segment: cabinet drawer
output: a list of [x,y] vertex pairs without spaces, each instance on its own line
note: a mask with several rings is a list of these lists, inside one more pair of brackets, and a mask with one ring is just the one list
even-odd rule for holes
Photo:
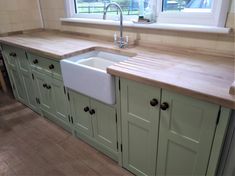
[[45,71],[49,73],[55,73],[61,75],[60,63],[57,61],[56,61],[49,59],[39,56],[32,54],[29,53],[28,55],[30,62],[31,66],[32,66],[39,71]]
[[2,46],[5,58],[7,58],[7,62],[9,65],[14,67],[16,64],[16,58],[21,57],[26,57],[25,52],[24,50],[10,46],[6,45],[4,45]]

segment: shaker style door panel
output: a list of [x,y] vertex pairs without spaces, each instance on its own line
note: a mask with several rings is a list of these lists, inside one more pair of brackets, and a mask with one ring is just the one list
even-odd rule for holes
[[34,72],[35,79],[35,83],[37,88],[37,91],[39,96],[40,104],[40,108],[41,110],[46,112],[52,115],[53,115],[53,101],[52,96],[53,98],[52,89],[50,83],[50,77],[49,77],[44,74],[38,72]]
[[155,174],[157,151],[158,128],[159,120],[159,113],[160,89],[154,88],[153,87],[122,79],[121,82],[121,99],[122,121],[122,130],[123,152],[123,164],[125,168],[138,175],[147,175],[151,176]]
[[90,99],[87,97],[81,94],[71,91],[69,91],[69,93],[71,101],[70,101],[73,114],[74,128],[79,132],[83,132],[81,133],[85,134],[89,136],[92,136],[93,132],[92,128],[92,124],[91,117],[88,110],[85,112],[84,108],[90,108]]
[[159,141],[158,152],[157,171],[157,175],[206,175],[207,167],[210,155],[210,152],[216,127],[216,123],[219,109],[219,106],[178,94],[163,90],[162,93],[162,103],[169,103],[169,108],[165,110],[161,110],[160,123]]
[[94,138],[100,143],[113,150],[117,151],[117,133],[116,116],[116,112],[115,108],[108,106],[100,102],[93,100],[91,100],[91,107],[94,111],[95,112],[92,116],[93,127],[94,131]]
[[62,81],[57,79],[53,78],[51,83],[52,87],[53,95],[53,107],[55,115],[60,120],[66,122],[68,122],[68,117],[67,119],[68,111],[68,102],[65,88]]

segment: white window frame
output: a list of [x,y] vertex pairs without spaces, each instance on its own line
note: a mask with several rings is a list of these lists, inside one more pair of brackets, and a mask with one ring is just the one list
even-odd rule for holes
[[[215,0],[213,1],[211,10],[207,12],[206,11],[202,12],[166,12],[168,11],[163,12],[162,9],[162,4],[163,0],[154,0],[157,4],[157,10],[156,8],[157,14],[156,19],[157,23],[172,24],[183,24],[196,25],[207,26],[224,27],[226,22],[227,14],[230,2],[230,0]],[[98,19],[102,19],[103,15],[101,14],[83,14],[75,13],[75,5],[74,0],[65,0],[66,9],[67,17],[70,18],[83,18]],[[108,19],[111,20],[118,20],[119,16],[120,15],[107,15]],[[124,15],[124,20],[127,21],[132,19],[137,16],[128,15]]]
[[224,27],[226,22],[227,14],[230,2],[230,0],[214,0],[212,4],[212,8],[207,12],[208,11],[197,12],[166,12],[168,11],[163,12],[162,9],[162,0],[157,0],[157,22],[160,23],[180,24],[200,25],[213,26],[220,27]]
[[[74,0],[65,0],[66,13],[68,18],[82,18],[99,19],[103,19],[103,14],[88,14],[78,13],[80,12],[76,13],[75,10],[75,4]],[[130,21],[134,19],[137,20],[138,16],[136,15],[124,15],[123,17],[125,21]],[[112,15],[108,14],[107,17],[108,20],[119,20],[119,15]]]

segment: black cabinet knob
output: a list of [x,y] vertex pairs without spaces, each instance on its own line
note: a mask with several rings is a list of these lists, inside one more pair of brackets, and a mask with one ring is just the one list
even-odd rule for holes
[[88,112],[92,115],[95,114],[95,110],[93,109],[92,109]]
[[169,104],[165,102],[160,105],[161,110],[165,111],[166,110],[169,108]]
[[12,52],[9,54],[9,55],[13,57],[16,57],[17,56],[16,53]]
[[90,111],[89,110],[89,107],[85,107],[84,110],[86,112]]
[[34,64],[37,64],[38,62],[37,58],[36,60],[35,58],[33,61]]
[[46,88],[47,86],[47,84],[43,84],[43,87]]
[[54,65],[52,63],[50,66],[49,64],[49,69],[54,69]]
[[158,105],[158,100],[154,98],[154,100],[153,98],[150,102],[150,105],[153,106],[153,107]]
[[47,89],[51,89],[51,86],[49,85],[47,85]]

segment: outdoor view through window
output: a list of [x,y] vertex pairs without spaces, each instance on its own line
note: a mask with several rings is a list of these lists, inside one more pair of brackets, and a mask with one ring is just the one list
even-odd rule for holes
[[214,0],[163,0],[163,5],[162,3],[163,9],[163,11],[179,11],[188,12],[192,11],[193,12],[210,11],[212,6],[212,1]]
[[[140,12],[144,12],[147,7],[148,9],[149,3],[151,1],[157,1],[159,0],[75,0],[75,8],[76,13],[91,14],[103,14],[105,6],[109,3],[112,2],[116,2],[122,7],[124,15],[136,15],[143,14]],[[213,0],[163,0],[162,3],[162,10],[165,11],[170,11],[175,12],[173,11],[192,12],[200,12],[205,11],[203,12],[210,11],[211,9]],[[109,9],[109,13],[117,14],[117,10],[114,6]]]

